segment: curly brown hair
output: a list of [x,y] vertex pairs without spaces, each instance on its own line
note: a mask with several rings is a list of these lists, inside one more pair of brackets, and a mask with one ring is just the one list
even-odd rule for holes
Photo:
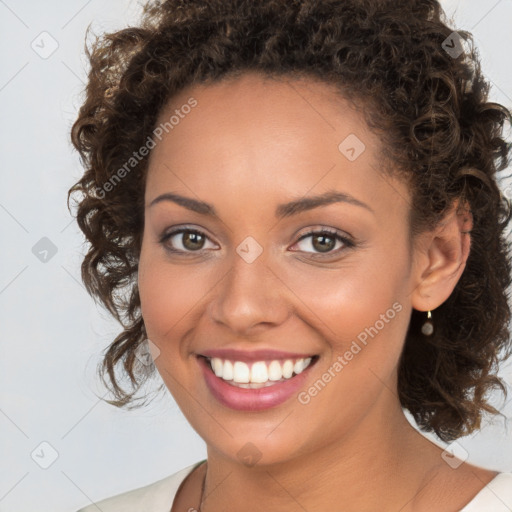
[[[72,127],[71,138],[86,172],[67,194],[81,192],[76,219],[90,246],[81,266],[82,278],[89,293],[109,310],[124,328],[107,349],[97,371],[116,399],[106,401],[121,408],[137,401],[135,395],[156,367],[137,364],[137,351],[146,340],[137,285],[138,261],[141,247],[144,213],[143,202],[148,155],[142,157],[119,179],[119,171],[153,133],[159,113],[173,95],[192,84],[213,82],[251,70],[271,76],[316,78],[334,86],[363,113],[368,124],[382,140],[383,173],[398,175],[409,183],[412,198],[409,223],[411,241],[424,230],[434,228],[457,198],[469,203],[473,216],[470,254],[463,273],[450,297],[434,311],[436,330],[429,338],[420,332],[426,314],[413,309],[399,366],[398,392],[401,405],[411,413],[421,430],[434,432],[446,442],[479,429],[483,412],[499,414],[486,395],[494,388],[508,393],[498,374],[499,363],[510,356],[508,288],[510,284],[510,250],[505,233],[512,211],[497,183],[497,173],[508,166],[511,146],[502,133],[512,114],[505,106],[487,101],[489,84],[484,78],[470,32],[452,30],[437,0],[169,0],[144,4],[140,25],[95,37],[91,50],[84,46],[90,65],[85,100]],[[132,391],[122,388],[114,369],[121,363]],[[462,49],[459,56],[447,51],[446,41]]]

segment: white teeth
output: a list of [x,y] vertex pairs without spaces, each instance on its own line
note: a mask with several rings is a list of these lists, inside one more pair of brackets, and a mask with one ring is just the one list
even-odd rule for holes
[[294,372],[295,374],[299,374],[308,366],[311,361],[311,357],[306,359],[302,359],[297,361],[294,366]]
[[233,378],[234,382],[241,383],[248,383],[250,380],[250,373],[249,366],[245,363],[240,361],[236,361],[233,366]]
[[233,364],[228,360],[224,362],[222,369],[222,374],[218,376],[224,379],[229,380],[233,380],[234,372],[233,368]]
[[250,377],[250,381],[254,383],[265,383],[268,379],[268,372],[266,364],[261,361],[253,364],[251,370]]
[[283,377],[286,378],[290,378],[292,375],[294,366],[293,361],[289,360],[286,360],[283,365],[282,369]]
[[268,365],[265,361],[254,362],[250,368],[247,363],[240,361],[223,360],[219,358],[213,358],[209,360],[211,366],[216,376],[228,381],[232,381],[242,387],[258,387],[270,385],[275,382],[291,378],[293,374],[298,375],[308,367],[312,360],[312,357],[293,360],[289,359],[284,361],[276,360],[271,361]]
[[214,358],[211,362],[212,366],[212,368],[216,376],[219,377],[223,375],[223,365],[222,360],[218,358]]
[[270,364],[268,368],[268,377],[270,381],[277,381],[281,380],[282,376],[282,369],[281,365],[278,361],[274,360]]

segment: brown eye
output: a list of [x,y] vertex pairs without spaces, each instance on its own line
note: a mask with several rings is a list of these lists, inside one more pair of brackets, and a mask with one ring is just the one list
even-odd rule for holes
[[[344,248],[354,247],[356,244],[346,237],[342,236],[336,231],[333,231],[324,229],[307,233],[300,238],[296,245],[306,239],[311,239],[308,244],[304,243],[305,247],[301,250],[305,252],[310,252],[306,250],[309,245],[313,250],[312,255],[320,255],[327,254],[327,255],[339,253]],[[337,241],[341,243],[341,247],[337,250],[333,250],[336,246]]]
[[206,241],[210,239],[205,234],[199,231],[190,229],[180,229],[166,234],[160,239],[160,243],[164,245],[166,249],[171,252],[178,253],[197,252],[203,249]]
[[190,250],[196,250],[201,249],[204,244],[204,237],[200,233],[188,231],[182,233],[182,243],[184,247]]
[[312,238],[312,244],[314,248],[320,252],[327,252],[333,249],[336,244],[336,239],[330,235],[326,236],[323,234],[319,235],[314,235]]

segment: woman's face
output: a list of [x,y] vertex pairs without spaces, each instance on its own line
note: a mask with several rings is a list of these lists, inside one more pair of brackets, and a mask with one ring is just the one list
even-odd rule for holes
[[[326,84],[309,81],[270,81],[252,73],[240,78],[209,86],[192,86],[173,98],[161,113],[157,124],[168,122],[151,154],[145,193],[145,223],[138,278],[143,317],[149,339],[160,350],[154,364],[192,427],[218,455],[241,462],[275,463],[315,451],[341,439],[373,416],[379,429],[388,414],[397,414],[396,373],[410,315],[414,273],[408,241],[409,192],[405,184],[383,177],[379,172],[379,139],[368,130],[363,119]],[[301,356],[313,363],[297,375],[287,373]],[[339,194],[340,201],[313,201],[327,193]],[[216,376],[204,356],[218,356]],[[187,198],[179,201],[162,198],[164,193]],[[242,385],[229,381],[231,369]],[[255,386],[246,384],[247,378],[261,382]]]

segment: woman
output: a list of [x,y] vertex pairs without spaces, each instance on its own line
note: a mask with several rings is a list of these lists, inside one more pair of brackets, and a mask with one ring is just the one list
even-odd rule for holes
[[[495,373],[497,361],[510,355],[506,288],[510,283],[510,255],[503,235],[512,214],[497,185],[496,174],[507,166],[509,150],[501,131],[511,112],[487,100],[487,89],[468,33],[455,33],[445,23],[438,1],[337,0],[311,1],[175,0],[147,4],[141,24],[95,40],[86,98],[71,136],[87,170],[70,192],[82,192],[76,219],[91,245],[82,265],[84,283],[126,327],[107,350],[102,367],[115,398],[108,402],[121,407],[133,402],[141,385],[156,368],[187,419],[207,444],[207,459],[152,484],[89,505],[81,511],[296,511],[500,511],[512,508],[512,475],[469,464],[456,443],[447,452],[420,434],[403,416],[406,408],[423,431],[433,431],[446,443],[478,430],[483,413],[499,414],[486,400],[491,389],[507,390]],[[130,378],[131,390],[121,387],[115,370],[119,365]]]

